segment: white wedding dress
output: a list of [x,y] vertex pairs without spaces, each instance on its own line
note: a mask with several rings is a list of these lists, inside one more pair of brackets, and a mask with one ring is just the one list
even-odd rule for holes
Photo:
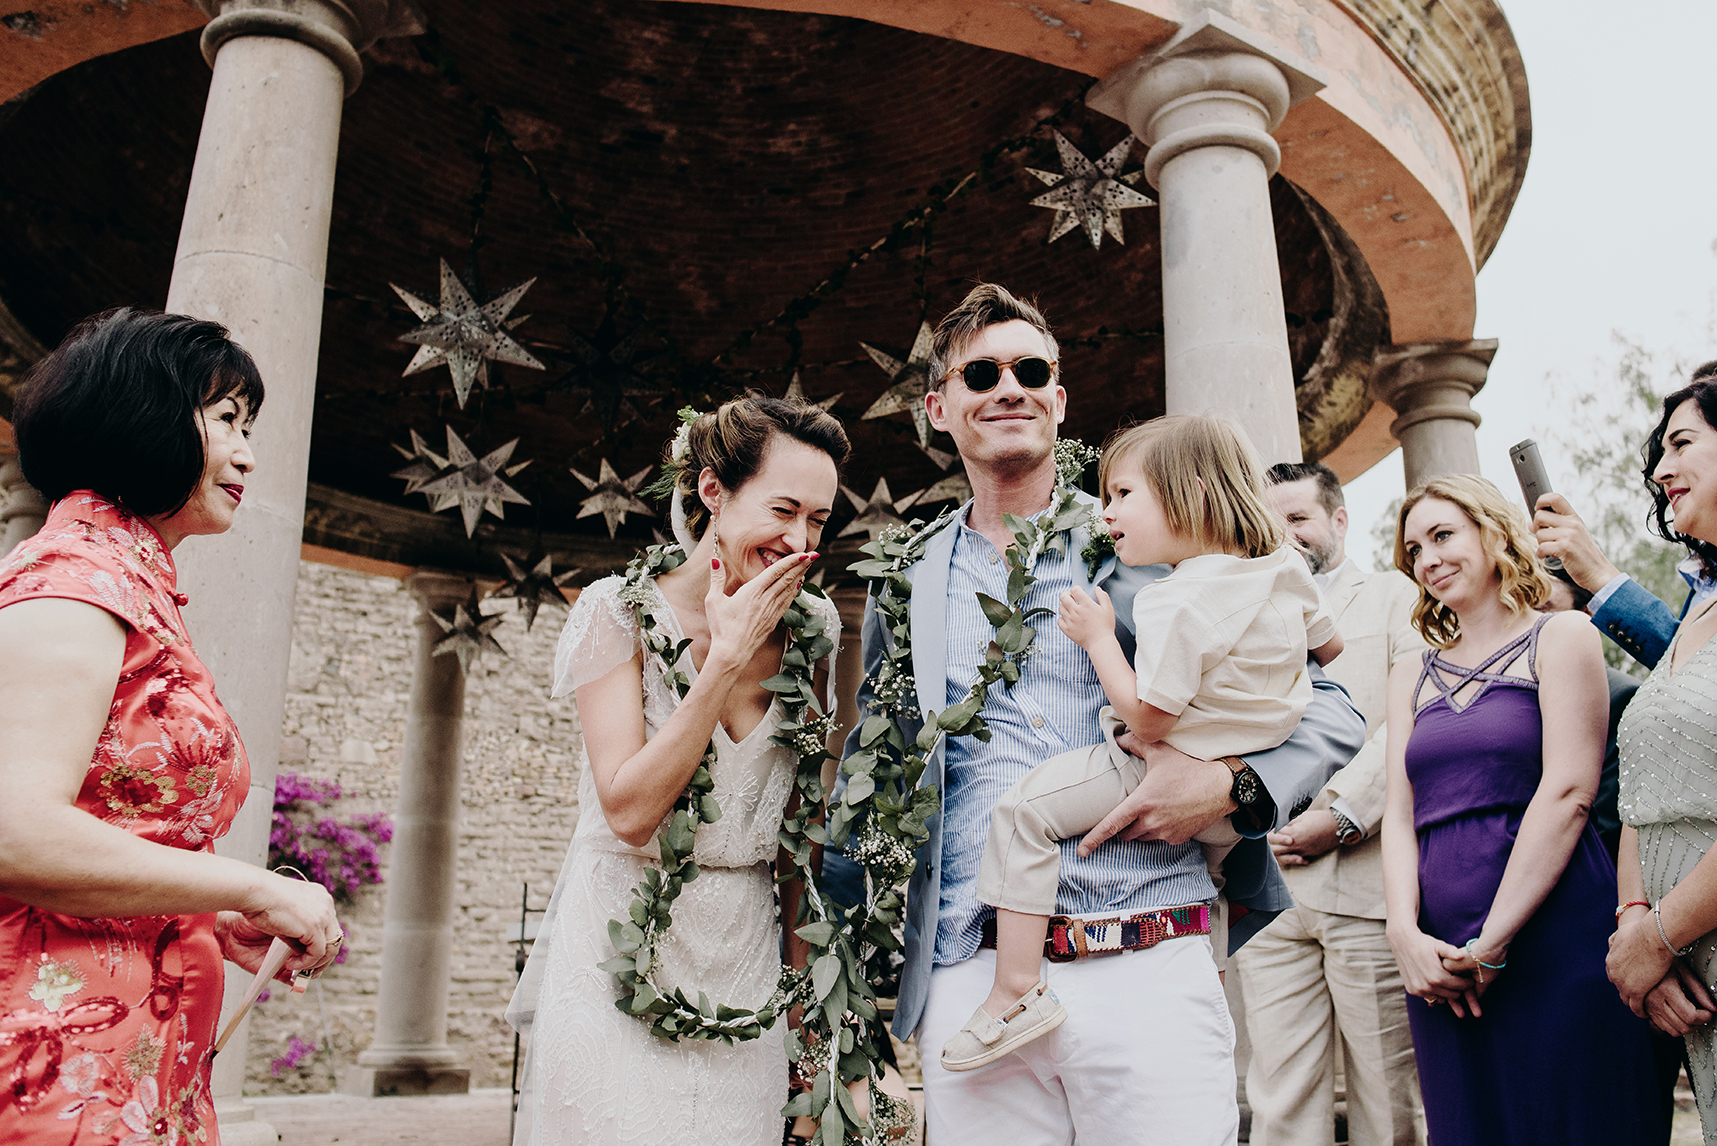
[[[514,1146],[615,1146],[683,1141],[735,1146],[777,1146],[782,1132],[781,1109],[788,1097],[783,1023],[750,1042],[666,1041],[652,1036],[644,1022],[617,1010],[615,980],[597,966],[614,955],[607,923],[626,919],[632,889],[660,859],[656,843],[638,849],[618,840],[605,821],[585,754],[581,752],[578,825],[540,933],[506,1017],[530,1036]],[[673,924],[660,948],[659,983],[735,1007],[756,1008],[769,1000],[781,971],[780,934],[772,871],[778,848],[777,833],[792,782],[795,756],[768,740],[782,716],[777,699],[754,730],[736,743],[718,723],[713,781],[722,816],[698,828],[693,858],[701,871],[673,903]],[[633,657],[642,648],[632,610],[616,596],[625,582],[618,575],[597,581],[580,593],[557,645],[553,697],[563,697]],[[670,717],[679,701],[655,657],[646,657],[642,676],[646,736],[654,736]],[[678,621],[653,582],[645,581],[676,645],[683,637]],[[838,644],[839,619],[832,602],[816,598],[827,636]],[[681,668],[696,679],[688,654]]]

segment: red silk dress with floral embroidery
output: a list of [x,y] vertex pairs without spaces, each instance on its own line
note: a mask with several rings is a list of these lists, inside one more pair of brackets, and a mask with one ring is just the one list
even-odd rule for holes
[[[209,1087],[210,1054],[222,999],[223,966],[212,914],[85,919],[30,907],[0,895],[0,1143],[145,1146],[219,1142]],[[217,699],[210,674],[194,653],[179,611],[174,564],[151,525],[87,490],[58,501],[41,531],[0,562],[0,608],[33,598],[68,598],[93,604],[117,616],[127,629],[125,656],[108,718],[76,802],[78,808],[149,841],[194,851],[209,851],[239,810],[250,782],[248,764],[236,728]]]

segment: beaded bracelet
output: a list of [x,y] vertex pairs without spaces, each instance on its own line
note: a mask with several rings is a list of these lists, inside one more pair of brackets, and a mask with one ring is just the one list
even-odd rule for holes
[[1661,899],[1658,904],[1652,905],[1652,914],[1664,946],[1676,957],[1684,957],[1691,953],[1697,944],[1697,940],[1684,948],[1677,950],[1669,941],[1661,919],[1660,911]]
[[1473,945],[1476,941],[1476,937],[1468,940],[1465,946],[1466,953],[1472,958],[1479,969],[1478,976],[1478,982],[1482,985],[1486,983],[1484,975],[1485,970],[1497,971],[1503,969],[1507,966],[1506,958],[1501,964],[1490,964],[1480,960],[1473,950]]

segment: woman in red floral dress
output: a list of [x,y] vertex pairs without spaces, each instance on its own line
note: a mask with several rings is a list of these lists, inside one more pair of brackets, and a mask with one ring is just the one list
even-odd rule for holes
[[253,464],[247,438],[264,390],[254,364],[217,323],[122,309],[87,321],[32,372],[14,414],[25,477],[55,503],[42,531],[0,558],[0,1117],[0,1141],[60,1146],[218,1143],[208,1079],[226,958],[254,972],[276,934],[294,945],[285,973],[317,970],[333,960],[341,934],[326,890],[212,853],[247,794],[250,770],[239,737],[186,633],[171,552],[185,537],[229,529]]

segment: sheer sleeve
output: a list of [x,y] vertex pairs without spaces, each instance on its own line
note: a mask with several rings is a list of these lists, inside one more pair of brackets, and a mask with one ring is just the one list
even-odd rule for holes
[[551,698],[563,697],[631,659],[639,650],[638,628],[630,608],[619,600],[618,594],[625,581],[621,576],[612,576],[593,583],[582,591],[572,608],[558,641],[555,657]]

